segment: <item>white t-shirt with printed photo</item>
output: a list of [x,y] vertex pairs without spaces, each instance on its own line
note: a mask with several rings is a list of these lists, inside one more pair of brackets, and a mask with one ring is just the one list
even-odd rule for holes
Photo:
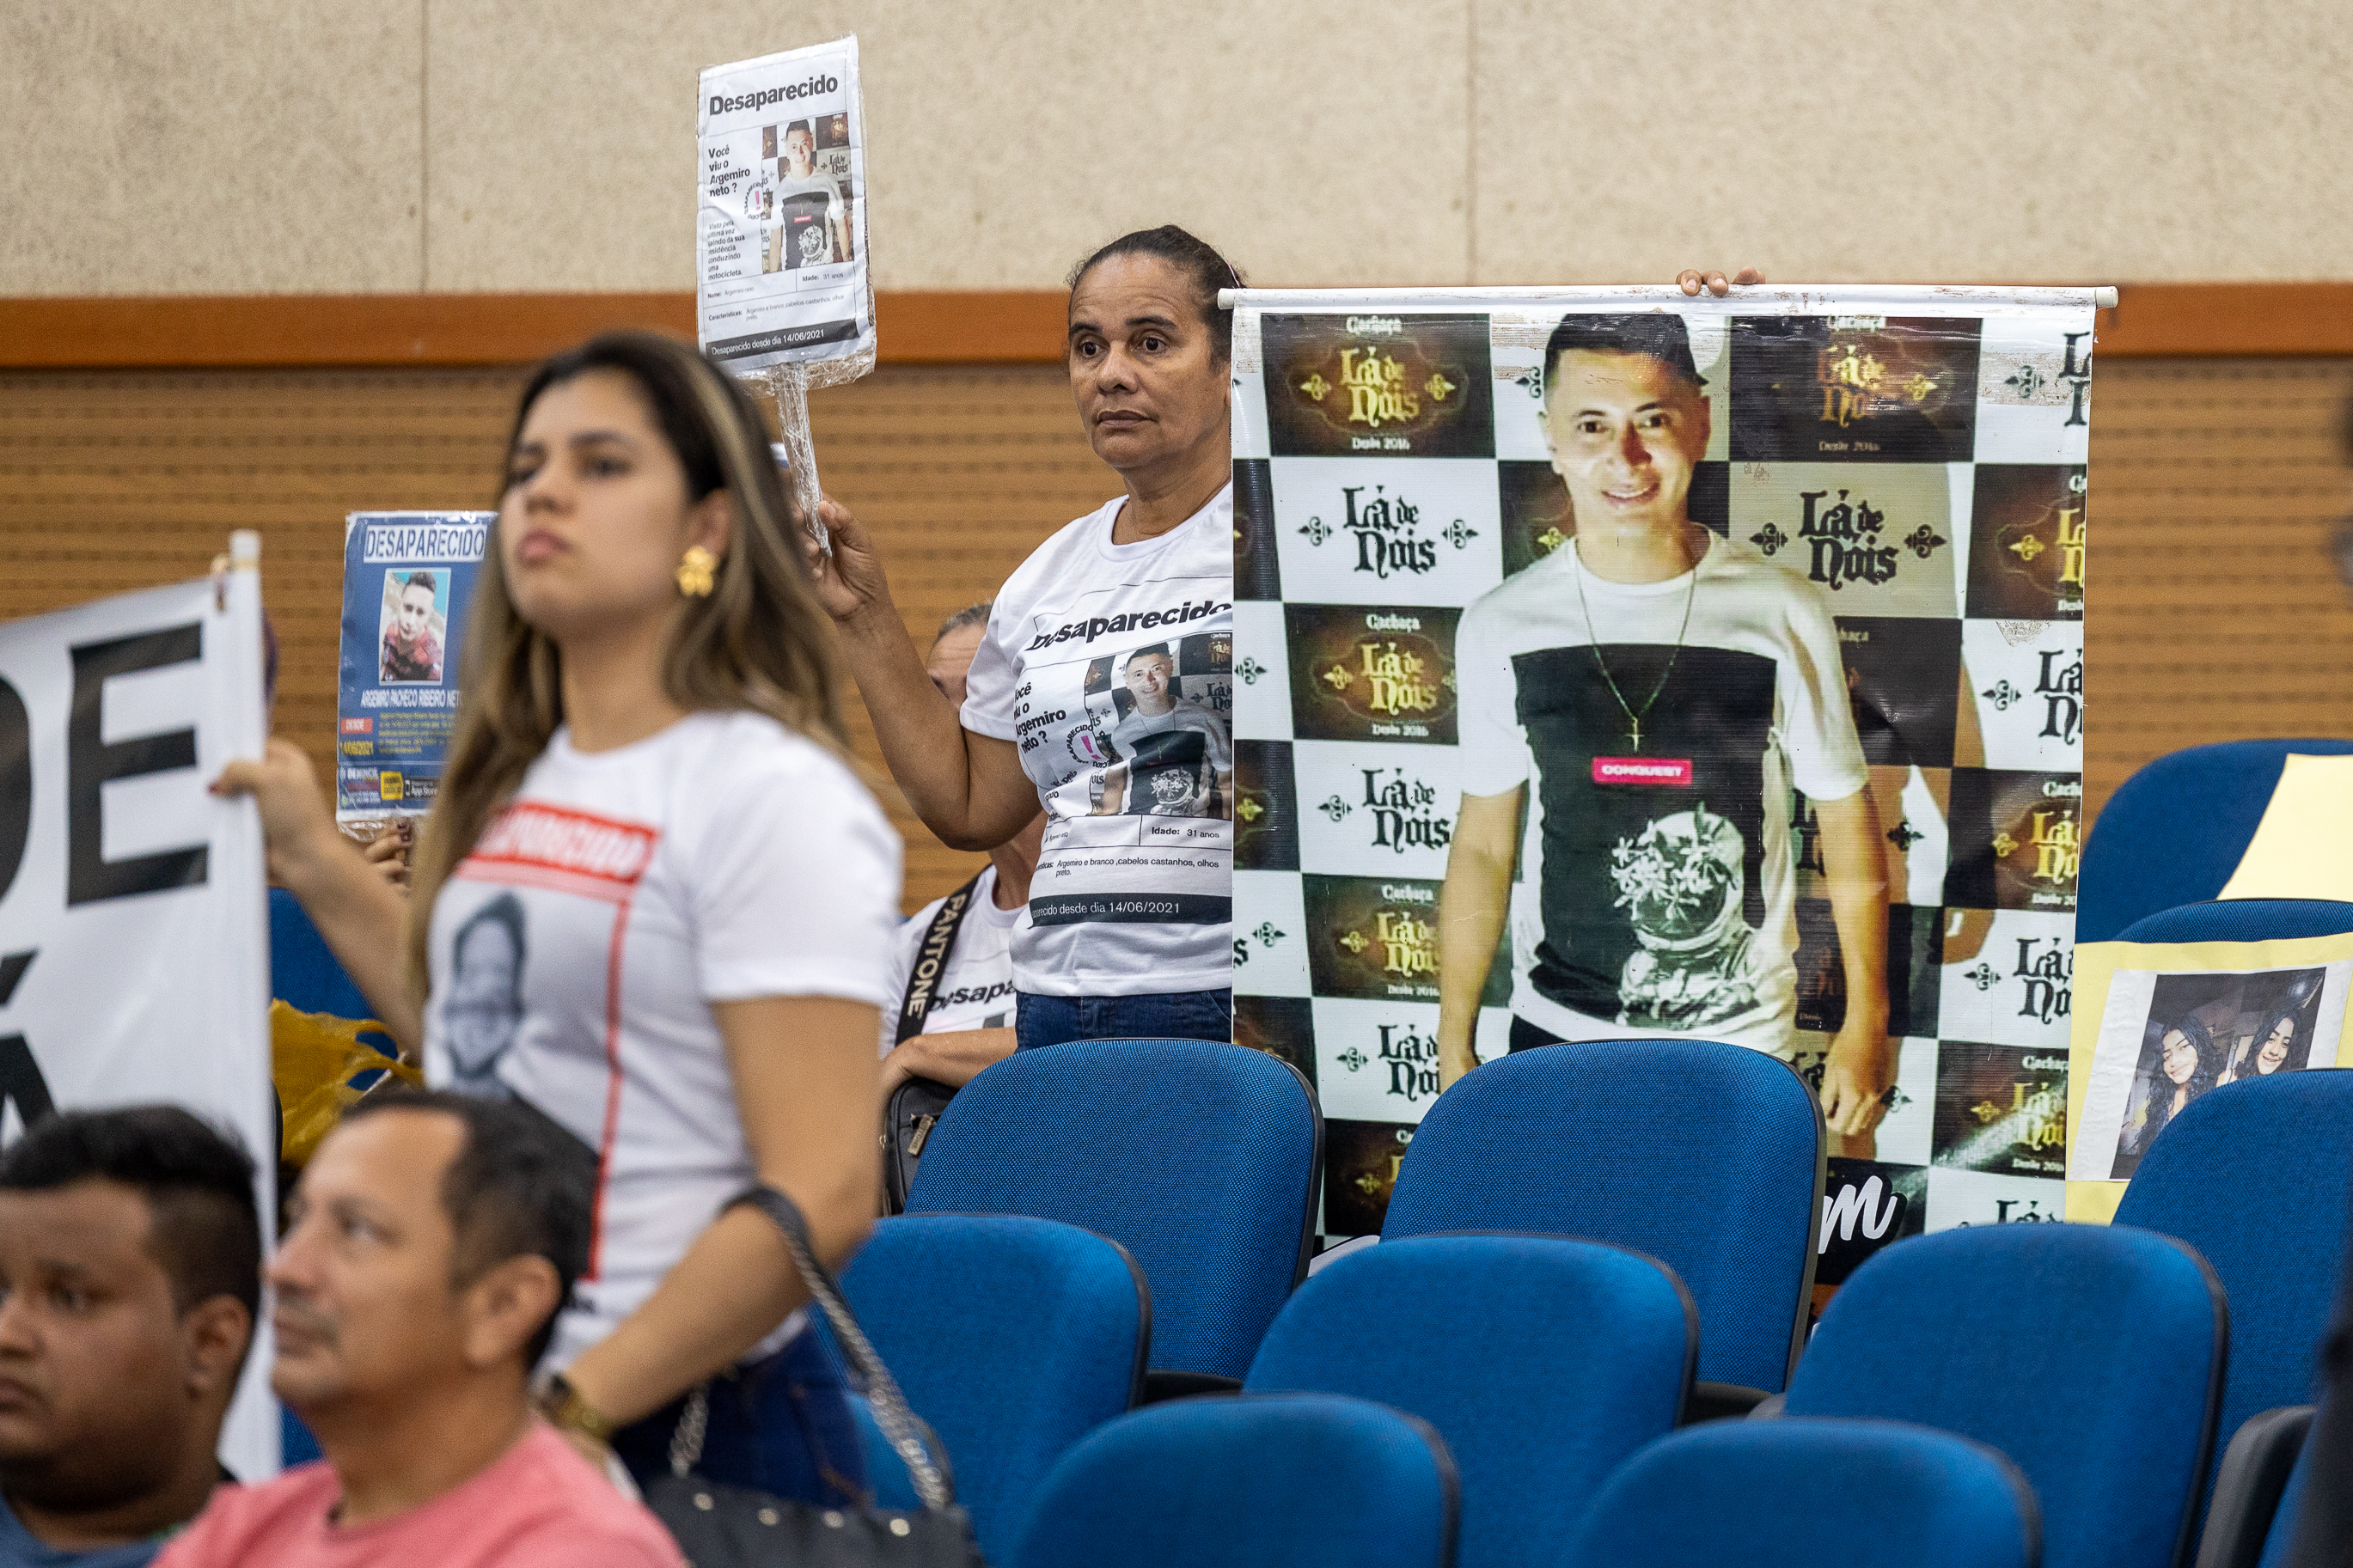
[[[1496,795],[1525,784],[1525,824],[1511,906],[1514,1015],[1563,1039],[1698,1035],[1786,1056],[1794,1048],[1797,931],[1791,785],[1816,800],[1842,800],[1866,786],[1867,775],[1850,707],[1833,618],[1816,586],[1744,543],[1714,538],[1694,572],[1652,584],[1613,584],[1583,571],[1571,544],[1485,594],[1465,612],[1458,632],[1461,787],[1467,795]],[[1628,708],[1641,717],[1641,746],[1634,747]]]
[[[998,908],[995,901],[998,873],[993,864],[984,868],[974,885],[973,900],[959,924],[918,1034],[931,1034],[1013,1026],[1015,1002],[1010,954],[1011,936],[1021,910]],[[900,1011],[925,938],[945,901],[944,897],[927,905],[898,928],[890,973],[892,1000],[881,1017],[881,1049],[886,1055],[897,1043]]]
[[820,170],[801,177],[789,173],[789,161],[779,159],[775,187],[774,222],[784,228],[782,268],[789,269],[823,265],[833,259],[830,226],[841,216],[841,199],[838,184]]
[[561,730],[437,897],[430,931],[425,1068],[435,1087],[518,1097],[546,1113],[598,1152],[600,1168],[591,1264],[559,1326],[549,1365],[560,1367],[602,1338],[647,1298],[726,1201],[755,1179],[713,1004],[775,996],[825,996],[895,1006],[889,978],[901,883],[901,841],[851,769],[825,748],[754,712],[698,712],[631,746],[583,754]]
[[[1129,995],[1219,989],[1230,986],[1233,812],[1231,722],[1232,500],[1229,486],[1185,523],[1154,539],[1116,545],[1111,536],[1124,497],[1061,529],[1015,572],[997,595],[986,635],[970,668],[961,721],[969,731],[1014,742],[1048,816],[1041,858],[1011,944],[1015,985],[1035,995]],[[1143,698],[1174,705],[1158,715],[1142,713],[1127,669],[1137,657],[1168,663],[1166,681]]]

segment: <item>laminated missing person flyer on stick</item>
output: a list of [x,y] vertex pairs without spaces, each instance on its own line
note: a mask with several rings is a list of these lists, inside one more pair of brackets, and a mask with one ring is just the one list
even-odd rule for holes
[[373,822],[428,814],[438,790],[448,745],[457,722],[466,613],[495,512],[353,512],[347,517],[337,708],[335,801],[338,822]]
[[860,372],[873,362],[875,333],[871,282],[868,267],[864,133],[856,37],[703,70],[698,109],[697,310],[702,345],[710,356],[738,374],[780,365],[850,359]]

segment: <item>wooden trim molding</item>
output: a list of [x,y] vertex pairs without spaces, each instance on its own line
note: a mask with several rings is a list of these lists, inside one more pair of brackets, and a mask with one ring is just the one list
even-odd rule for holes
[[2097,353],[2119,358],[2353,356],[2353,282],[2147,283],[2122,287],[2117,308],[2098,312]]
[[[533,361],[607,327],[653,326],[690,334],[694,331],[692,295],[683,293],[0,298],[0,369],[295,367],[506,364]],[[2098,353],[2117,358],[2226,356],[2353,356],[2353,282],[2277,283],[2127,284],[2116,309],[2100,311]],[[1061,355],[1065,296],[1060,291],[892,291],[877,295],[880,359],[886,363],[1056,363]]]
[[[608,328],[656,327],[691,336],[696,327],[691,293],[420,294],[353,296],[187,296],[0,299],[0,369],[458,366],[530,363]],[[975,293],[902,291],[877,295],[878,357],[884,363],[1055,363],[1060,360],[1066,296],[1060,291]]]

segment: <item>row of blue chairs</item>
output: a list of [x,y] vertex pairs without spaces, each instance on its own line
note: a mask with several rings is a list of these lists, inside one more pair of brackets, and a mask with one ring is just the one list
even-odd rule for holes
[[[2077,941],[2241,941],[2337,934],[2353,929],[2353,903],[2300,900],[2214,900],[2232,876],[2266,811],[2288,754],[2335,755],[2353,753],[2353,741],[2309,738],[2242,741],[2191,747],[2160,757],[2136,771],[2110,795],[2083,846],[2077,881]],[[2135,928],[2155,916],[2168,922],[2154,931]]]
[[[1709,1042],[1601,1042],[1493,1062],[1440,1099],[1405,1154],[1381,1242],[1300,1280],[1317,1145],[1314,1096],[1279,1059],[1208,1043],[1123,1041],[1025,1054],[976,1078],[936,1127],[904,1218],[885,1223],[844,1278],[853,1301],[955,1459],[985,1548],[1004,1561],[1059,1459],[1120,1410],[1154,1394],[1219,1386],[1352,1396],[1412,1413],[1440,1435],[1461,1476],[1462,1564],[1552,1560],[1628,1458],[1694,1415],[1757,1405],[1786,1418],[1874,1418],[1957,1433],[2007,1455],[2042,1499],[2049,1563],[2159,1566],[2183,1561],[2213,1483],[2215,1441],[2273,1408],[2304,1404],[2344,1244],[2344,1194],[2353,1179],[2353,1073],[2305,1072],[2224,1087],[2197,1102],[2159,1137],[2112,1226],[2038,1226],[1948,1233],[1892,1247],[1849,1279],[1799,1360],[1820,1218],[1821,1131],[1811,1094],[1772,1058]],[[1049,1284],[1055,1250],[1092,1254],[1086,1290]],[[2244,1193],[2278,1192],[2260,1228],[2246,1224]],[[2234,1480],[2215,1525],[2247,1531]]]
[[[1689,1403],[1699,1330],[1689,1296],[1669,1268],[1631,1251],[1555,1237],[1430,1236],[1380,1245],[1342,1260],[1305,1283],[1275,1321],[1243,1382],[1241,1401],[1187,1400],[1113,1419],[1130,1388],[1148,1299],[1105,1239],[1050,1221],[952,1215],[887,1221],[845,1279],[860,1314],[956,1462],[959,1491],[993,1560],[1034,1568],[1074,1561],[1460,1563],[1700,1561],[1663,1546],[1632,1556],[1561,1554],[1696,1465],[1731,1513],[1683,1518],[1693,1550],[1771,1520],[1770,1535],[1806,1562],[1860,1532],[1841,1555],[1908,1563],[1914,1531],[1947,1505],[2004,1527],[1968,1538],[2008,1544],[1954,1562],[2034,1562],[2038,1489],[2049,1501],[2052,1563],[2162,1563],[2176,1560],[2210,1443],[2226,1319],[2219,1286],[2181,1244],[2143,1233],[2092,1227],[2015,1227],[1908,1245],[1864,1268],[1834,1303],[1771,1423],[1718,1424],[1701,1446],[1671,1443]],[[1803,1478],[1828,1446],[1843,1454],[1905,1436],[1868,1464],[1916,1468],[1898,1509],[1838,1471],[1768,1497],[1750,1498],[1729,1476],[1785,1468]],[[1369,1488],[1383,1501],[1348,1524],[1364,1479],[1340,1477],[1324,1428],[1381,1436],[1374,1473],[1409,1463],[1416,1485]],[[1059,1287],[1025,1299],[970,1264],[995,1256],[1071,1259]],[[1393,1554],[1366,1556],[1356,1546],[1303,1554],[1298,1542],[1370,1530]],[[1089,1498],[1118,1499],[1102,1531],[1072,1532]],[[2053,1416],[2087,1390],[2104,1394],[2091,1421]],[[1363,1409],[1263,1403],[1305,1394],[1345,1396]],[[1219,1478],[1243,1465],[1258,1478],[1248,1502]],[[1266,1442],[1284,1422],[1306,1422],[1298,1441]],[[1742,1457],[1734,1472],[1713,1478],[1730,1444]],[[1444,1538],[1439,1557],[1399,1544]],[[1960,1500],[1922,1504],[1953,1482]],[[1856,1499],[1872,1499],[1871,1518],[1853,1517]],[[1988,1314],[1970,1304],[1987,1295],[2000,1304]]]
[[[1453,1561],[1468,1485],[1431,1426],[1392,1407],[1317,1394],[1187,1400],[1123,1418],[1087,1438],[1051,1475],[1011,1561],[1021,1568],[1099,1568],[1100,1564],[1219,1563],[1224,1568],[1286,1568],[1325,1563],[1358,1568],[1423,1568]],[[1514,1561],[1584,1568],[1720,1568],[1728,1562],[1763,1568],[2037,1568],[2041,1548],[2034,1495],[2015,1467],[1995,1450],[1951,1435],[1886,1421],[1794,1420],[1767,1424],[1719,1423],[1658,1439],[1617,1469],[1555,1552]]]
[[[1478,1372],[1395,1381],[1413,1340],[1433,1337],[1414,1309],[1367,1309],[1396,1322],[1391,1342],[1361,1343],[1315,1321],[1316,1291],[1292,1292],[1306,1274],[1322,1130],[1312,1090],[1271,1058],[1256,1058],[1243,1084],[1189,1045],[1142,1072],[1136,1042],[1117,1042],[1117,1071],[1076,1047],[1050,1054],[1060,1074],[1020,1086],[995,1068],[936,1131],[910,1214],[975,1216],[911,1235],[892,1221],[849,1271],[853,1294],[965,1464],[964,1490],[993,1552],[1006,1552],[1055,1465],[1138,1403],[1196,1390],[1248,1387],[1253,1413],[1280,1387],[1323,1387],[1312,1416],[1348,1393],[1433,1411]],[[1645,1042],[1540,1054],[1485,1070],[1434,1108],[1407,1155],[1381,1239],[1394,1279],[1345,1258],[1326,1270],[1337,1288],[1372,1281],[1406,1298],[1429,1293],[1444,1276],[1391,1243],[1451,1231],[1524,1232],[1613,1241],[1684,1295],[1697,1348],[1673,1421],[1740,1411],[1786,1390],[1806,1419],[1696,1430],[1630,1449],[1624,1426],[1569,1466],[1576,1484],[1525,1489],[1486,1454],[1480,1435],[1517,1433],[1509,1413],[1544,1408],[1541,1396],[1447,1420],[1472,1483],[1462,1562],[1493,1562],[1482,1499],[1509,1507],[1525,1528],[1512,1542],[1565,1540],[1563,1518],[1606,1519],[1630,1450],[1686,1493],[1706,1489],[1676,1466],[1772,1467],[1813,1442],[1901,1459],[1944,1439],[1888,1426],[1827,1433],[1819,1369],[1791,1384],[1811,1291],[1822,1166],[1820,1121],[1785,1068],[1746,1053]],[[2165,1133],[2116,1220],[2183,1237],[2207,1257],[2237,1314],[2228,1354],[2213,1358],[2219,1429],[2232,1440],[2205,1466],[2173,1556],[2212,1496],[2202,1562],[2253,1562],[2298,1495],[2312,1356],[2341,1255],[2344,1190],[2353,1162],[2353,1101],[2327,1074],[2265,1080],[2276,1104],[2210,1094]],[[2353,903],[2212,900],[2243,852],[2286,752],[2353,752],[2353,742],[2292,741],[2198,748],[2150,764],[2116,794],[2084,848],[2079,930],[2084,940],[2251,940],[2353,931]],[[273,894],[273,956],[296,1005],[357,1016],[357,997],[290,900]],[[1479,1256],[1449,1264],[1501,1279],[1531,1262],[1501,1236],[1443,1238]],[[2052,1562],[2141,1560],[2066,1551],[2074,1487],[2059,1485]],[[1555,1348],[1564,1321],[1619,1331],[1620,1318],[1551,1315],[1521,1324],[1529,1342]],[[1285,1343],[1353,1347],[1314,1374],[1269,1351]],[[1962,1426],[1935,1396],[1868,1412]],[[1279,1419],[1185,1407],[1196,1442],[1222,1422]],[[2261,1234],[2246,1226],[2237,1194],[2270,1193]],[[1922,1381],[1913,1345],[1881,1371]],[[1034,1357],[1005,1356],[1008,1329],[1028,1334]],[[1887,1394],[1873,1373],[1843,1394]],[[2022,1472],[2051,1481],[2047,1455]],[[1124,1420],[1174,1419],[1174,1406]]]
[[[2219,898],[2254,836],[2290,752],[2327,758],[2353,752],[2353,742],[2305,737],[2298,741],[2235,741],[2179,750],[2146,765],[2116,789],[2084,844],[2074,936],[2084,942],[2253,942],[2339,935],[2353,931],[2353,901],[2312,898]],[[2303,1437],[2314,1418],[2308,1405],[2250,1412],[2251,1400],[2234,1399],[2223,1416],[2231,1433],[2200,1568],[2274,1568],[2304,1490]],[[2261,1353],[2266,1363],[2284,1367],[2312,1352],[2305,1331],[2335,1277],[2308,1272],[2308,1258],[2294,1245],[2267,1254],[2260,1240],[2238,1261],[2238,1289],[2288,1307],[2240,1330],[2240,1356]],[[2303,1237],[2327,1224],[2340,1195],[2333,1168],[2301,1171],[2291,1150],[2272,1163],[2275,1178],[2263,1186],[2295,1212],[2284,1216],[2286,1237]],[[2127,1194],[2125,1214],[2142,1204]]]

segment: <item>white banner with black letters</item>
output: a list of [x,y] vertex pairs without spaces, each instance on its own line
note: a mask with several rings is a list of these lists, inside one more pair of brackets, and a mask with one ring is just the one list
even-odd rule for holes
[[[47,1109],[177,1101],[235,1132],[257,1157],[263,1215],[272,1213],[276,1132],[267,1016],[269,994],[262,837],[253,805],[213,797],[206,787],[233,758],[259,756],[266,736],[259,574],[248,569],[0,625],[0,1135],[9,1139]],[[224,1460],[247,1479],[275,1471],[280,1454],[265,1335],[259,1335],[222,1447]]]

